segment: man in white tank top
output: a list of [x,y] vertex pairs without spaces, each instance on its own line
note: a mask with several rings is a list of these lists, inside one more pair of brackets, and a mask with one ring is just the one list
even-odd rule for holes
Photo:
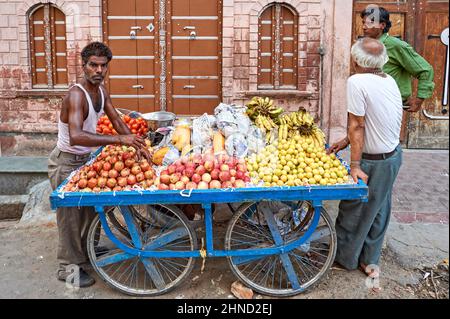
[[[93,42],[86,46],[81,53],[83,65],[84,77],[79,83],[71,87],[64,99],[58,124],[58,138],[57,145],[49,157],[49,175],[52,187],[54,190],[75,170],[86,163],[89,159],[92,148],[112,144],[121,144],[135,147],[140,155],[149,158],[144,139],[133,134],[122,120],[113,106],[109,95],[102,84],[108,69],[108,64],[112,58],[112,52],[107,46],[99,42]],[[57,257],[59,264],[57,275],[58,280],[65,281],[74,265],[80,266],[80,287],[86,287],[95,283],[94,279],[82,269],[82,265],[89,262],[86,247],[86,238],[89,226],[95,215],[93,208],[57,208],[57,219],[59,238]],[[114,136],[96,135],[97,120],[106,113],[114,128],[120,134]]]
[[388,60],[386,49],[380,41],[369,38],[364,38],[356,42],[353,46],[351,52],[356,74],[350,77],[347,83],[348,125],[348,137],[333,145],[329,150],[336,152],[351,144],[351,175],[355,182],[361,179],[369,186],[369,196],[367,204],[359,200],[341,201],[339,207],[339,213],[336,223],[336,230],[338,242],[336,261],[347,269],[355,269],[359,266],[368,276],[379,276],[379,262],[384,236],[388,226],[391,212],[391,197],[393,185],[401,165],[402,159],[402,151],[399,143],[402,114],[402,98],[398,87],[394,79],[382,71],[382,67]]

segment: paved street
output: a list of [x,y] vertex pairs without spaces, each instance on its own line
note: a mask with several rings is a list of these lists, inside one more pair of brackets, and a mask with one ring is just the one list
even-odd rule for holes
[[437,223],[448,224],[449,220],[449,155],[448,151],[405,150],[403,154],[403,163],[395,184],[392,202],[392,207],[394,219],[401,223]]

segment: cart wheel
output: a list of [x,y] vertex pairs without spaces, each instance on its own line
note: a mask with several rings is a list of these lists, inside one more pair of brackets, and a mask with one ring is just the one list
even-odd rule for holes
[[[319,222],[316,229],[311,236],[305,243],[285,254],[278,254],[262,256],[253,255],[234,257],[227,257],[232,270],[237,277],[254,290],[262,294],[273,296],[291,296],[302,292],[318,282],[328,271],[335,257],[337,240],[333,223],[327,212],[322,207]],[[230,220],[225,239],[225,250],[268,248],[276,245],[265,216],[259,207],[260,203],[244,203]],[[299,202],[266,202],[272,213],[284,245],[301,238],[312,224],[314,209],[309,201]]]
[[[90,226],[87,241],[89,258],[93,267],[100,277],[109,285],[126,294],[140,296],[153,296],[166,293],[178,286],[188,277],[194,266],[195,257],[177,258],[149,258],[127,255],[113,243],[106,233],[98,214]],[[140,240],[143,246],[155,245],[155,251],[190,251],[197,250],[197,236],[191,225],[183,213],[177,208],[173,206],[155,205],[127,206],[137,228],[139,228]],[[135,248],[132,238],[119,206],[106,211],[106,220],[111,231],[121,243],[131,248]],[[166,238],[176,231],[177,237],[162,245],[156,241]],[[146,214],[154,216],[150,220]]]

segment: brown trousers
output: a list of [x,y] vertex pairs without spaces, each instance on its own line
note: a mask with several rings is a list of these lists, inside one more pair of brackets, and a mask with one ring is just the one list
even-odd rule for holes
[[[57,258],[61,269],[65,269],[65,266],[72,264],[80,265],[89,261],[87,251],[87,234],[91,223],[96,214],[93,207],[82,207],[79,209],[76,207],[64,207],[57,209],[57,221],[59,240],[57,254]],[[52,189],[54,190],[74,171],[86,163],[89,159],[89,154],[80,156],[64,152],[55,147],[49,156],[48,165],[48,172]]]

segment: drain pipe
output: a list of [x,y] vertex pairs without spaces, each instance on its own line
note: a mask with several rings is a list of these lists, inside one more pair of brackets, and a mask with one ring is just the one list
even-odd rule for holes
[[320,101],[319,106],[320,110],[319,111],[320,123],[320,127],[323,131],[323,107],[324,101],[323,103],[324,95],[324,88],[323,83],[324,85],[323,72],[323,67],[325,51],[324,47],[321,45],[319,49],[320,61]]
[[[319,49],[320,61],[320,101],[319,105],[320,127],[325,133],[325,128],[323,127],[324,117],[324,79],[324,58],[326,53],[331,54],[331,64],[333,63],[334,57],[334,46],[335,36],[330,37],[333,38],[329,42],[329,46],[326,50],[325,44],[326,38],[325,29],[327,18],[326,12],[324,9],[322,16],[323,16],[322,27],[323,25],[321,36],[321,44]],[[330,130],[331,120],[331,106],[332,96],[331,98],[332,91],[333,79],[331,73],[330,78],[330,110],[328,110],[329,116],[328,121],[327,134],[326,133],[327,144],[330,140],[330,136],[331,128]],[[333,0],[333,6],[331,16],[331,29],[333,30],[332,34],[334,33],[335,25],[335,18],[336,4]]]

